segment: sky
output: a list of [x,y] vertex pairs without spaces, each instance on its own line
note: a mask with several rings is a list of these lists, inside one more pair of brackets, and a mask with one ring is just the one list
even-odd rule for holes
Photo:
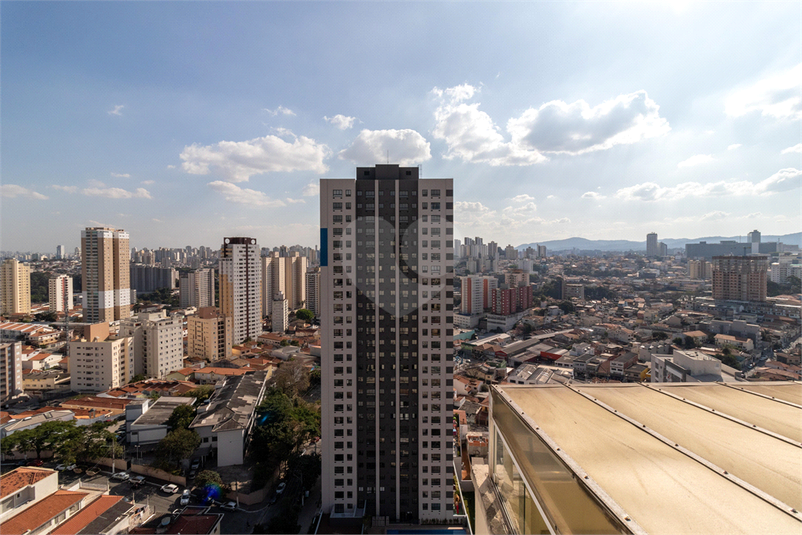
[[423,178],[454,178],[456,234],[512,245],[573,237],[640,240],[653,230],[662,238],[744,235],[754,228],[767,235],[802,231],[802,4],[798,2],[322,2],[0,2],[0,250],[54,252],[57,245],[79,246],[81,228],[104,225],[127,229],[134,247],[220,246],[224,236],[253,236],[263,246],[319,244],[319,178],[355,178],[355,167],[386,163],[420,166]]

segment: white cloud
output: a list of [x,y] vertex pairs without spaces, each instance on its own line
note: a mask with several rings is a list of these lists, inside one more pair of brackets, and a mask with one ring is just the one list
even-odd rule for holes
[[23,197],[38,200],[45,200],[50,198],[37,192],[21,186],[12,184],[0,185],[0,197],[9,198]]
[[338,154],[340,158],[363,164],[371,165],[387,161],[389,151],[389,161],[404,166],[408,166],[431,159],[430,143],[424,137],[414,130],[409,129],[395,130],[371,130],[363,129],[350,146]]
[[570,104],[558,100],[545,103],[537,109],[531,108],[523,113],[520,118],[508,120],[507,129],[512,135],[513,142],[525,148],[545,152],[576,154],[608,149],[616,145],[626,145],[666,134],[670,129],[667,120],[659,116],[659,107],[643,90],[619,96],[591,108],[585,101],[580,100]]
[[122,174],[118,173],[113,173],[112,171],[111,175],[112,177],[119,178],[130,178],[130,174],[126,173]]
[[686,167],[690,167],[710,162],[715,160],[712,155],[698,154],[678,163],[677,167],[681,168]]
[[536,198],[527,194],[520,194],[510,199],[514,202],[521,202],[534,201],[535,199]]
[[763,215],[761,212],[753,212],[755,213],[751,213],[746,216],[744,216],[748,219],[752,219],[760,217]]
[[702,221],[719,220],[724,219],[730,216],[731,214],[726,212],[720,211],[713,211],[701,216],[700,220]]
[[593,191],[589,191],[584,193],[581,197],[581,198],[586,199],[595,199],[593,200],[601,199],[605,198],[605,196]]
[[734,150],[739,148],[743,145],[739,143],[735,143],[737,144],[732,144],[727,147],[727,150]]
[[564,217],[566,218],[561,218],[550,221],[551,224],[567,224],[571,222],[570,218]]
[[680,183],[674,186],[664,187],[652,182],[647,182],[624,188],[619,189],[615,195],[618,199],[627,200],[654,201],[662,200],[669,201],[682,199],[686,197],[708,197],[725,196],[768,195],[780,192],[798,189],[802,187],[802,171],[792,168],[786,168],[759,182],[755,183],[748,181],[720,181],[707,183],[691,182]]
[[215,167],[226,181],[233,182],[247,181],[251,176],[271,172],[310,171],[322,174],[329,169],[322,161],[332,153],[327,146],[305,136],[294,137],[291,143],[273,135],[263,137],[241,142],[222,141],[213,145],[204,146],[196,144],[186,146],[180,155],[183,170],[189,174],[208,175],[211,167]]
[[152,199],[151,194],[145,188],[138,188],[134,191],[128,191],[121,188],[96,186],[91,187],[80,190],[82,194],[88,196],[94,196],[115,199],[128,199],[135,198]]
[[448,147],[445,159],[458,158],[476,163],[482,162],[495,166],[521,166],[537,164],[548,160],[547,153],[576,155],[610,148],[616,145],[629,144],[667,133],[670,129],[667,121],[659,116],[659,106],[643,91],[618,96],[592,108],[583,100],[569,104],[559,100],[548,102],[536,109],[531,107],[518,117],[507,120],[506,131],[511,135],[508,142],[491,117],[479,108],[480,104],[462,102],[471,98],[477,93],[477,89],[467,84],[444,90],[433,88],[432,93],[442,100],[435,111],[436,124],[433,133],[435,138],[444,140]]
[[115,105],[113,109],[106,112],[110,115],[122,116],[122,109],[126,106],[122,105]]
[[151,185],[155,183],[155,181],[153,180],[147,180],[140,182],[144,185]]
[[529,202],[512,210],[517,213],[533,212],[537,210],[537,205],[533,202]]
[[785,71],[773,74],[748,86],[732,92],[725,100],[725,111],[728,115],[736,117],[742,116],[752,112],[759,111],[761,115],[781,119],[802,119],[802,94],[800,90],[800,80],[802,80],[802,62],[794,67]]
[[311,182],[305,186],[302,191],[302,195],[306,197],[315,196],[319,195],[319,182]]
[[557,197],[554,195],[548,195],[547,198],[547,199],[551,200],[549,199],[553,199]]
[[780,154],[797,153],[802,153],[802,143],[787,148],[782,150]]
[[175,165],[169,164],[168,166],[167,164],[167,169],[175,169],[176,167]]
[[269,198],[265,193],[251,189],[241,188],[234,184],[223,181],[213,181],[207,185],[222,195],[229,202],[254,206],[273,207],[286,206],[283,201]]
[[57,190],[63,191],[69,193],[74,193],[78,190],[77,186],[71,186],[55,185],[51,185],[50,187]]
[[291,110],[282,106],[280,106],[273,110],[265,108],[263,110],[273,116],[280,114],[284,115],[295,116],[296,114]]
[[340,114],[330,117],[325,116],[323,117],[325,121],[333,125],[341,130],[344,130],[352,128],[356,119],[355,117],[351,117]]
[[292,204],[304,203],[305,205],[306,201],[303,199],[299,199],[287,198],[286,201],[287,203]]

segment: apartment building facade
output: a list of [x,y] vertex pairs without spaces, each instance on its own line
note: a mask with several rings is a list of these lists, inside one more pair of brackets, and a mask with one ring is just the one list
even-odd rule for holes
[[22,357],[22,342],[8,342],[6,343],[0,343],[0,402],[4,403],[10,399],[23,392]]
[[358,168],[356,179],[321,179],[321,281],[322,423],[324,444],[332,445],[323,451],[322,508],[336,517],[380,516],[389,520],[417,522],[429,519],[446,519],[453,514],[453,483],[451,422],[453,417],[453,179],[419,179],[419,169],[379,164],[370,168]]
[[101,392],[122,386],[130,382],[135,374],[133,337],[127,336],[109,336],[109,323],[98,323],[85,326],[82,339],[69,342],[70,368],[70,390],[77,392]]
[[232,344],[238,345],[248,338],[255,339],[262,332],[261,275],[260,249],[255,238],[246,237],[225,237],[222,245],[219,264],[219,286],[220,308],[222,314],[232,319]]
[[93,227],[81,231],[82,284],[83,288],[83,306],[84,322],[89,323],[117,321],[131,316],[130,283],[130,259],[129,234],[121,229]]
[[19,262],[14,258],[3,261],[0,265],[0,314],[29,314],[31,310],[31,306],[30,269],[28,265]]
[[141,313],[134,317],[123,320],[120,327],[119,335],[133,338],[134,374],[142,374],[150,378],[162,378],[173,371],[183,368],[183,316],[175,315],[167,317],[164,311],[153,313]]
[[767,274],[769,266],[769,257],[760,255],[751,255],[747,256],[715,256],[712,260],[713,290],[713,298],[717,300],[766,301],[767,295]]
[[180,307],[184,308],[191,307],[202,308],[215,306],[215,283],[214,270],[208,268],[193,271],[180,273],[179,278],[179,295]]
[[49,295],[49,310],[52,312],[67,312],[72,308],[74,295],[73,290],[73,278],[67,275],[59,275],[59,276],[49,279],[48,283]]
[[222,315],[217,307],[206,307],[198,310],[197,314],[187,316],[187,352],[189,358],[198,358],[212,361],[231,358],[232,352],[231,332],[232,318]]
[[462,300],[460,306],[462,314],[474,315],[483,313],[487,309],[491,308],[492,290],[498,287],[498,278],[491,276],[480,276],[476,275],[472,276],[461,277],[461,296]]
[[279,292],[283,293],[290,310],[296,310],[307,306],[306,288],[307,284],[306,278],[308,262],[308,258],[295,251],[289,252],[287,256],[280,256],[279,252],[275,251],[266,256],[261,258],[262,266],[262,291],[263,315],[268,316],[272,314],[272,301]]

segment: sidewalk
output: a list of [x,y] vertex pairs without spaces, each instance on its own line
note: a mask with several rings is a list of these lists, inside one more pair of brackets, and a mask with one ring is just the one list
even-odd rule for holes
[[298,517],[298,523],[301,527],[300,534],[307,534],[314,531],[314,527],[311,524],[319,508],[318,504],[321,498],[321,477],[318,477],[314,487],[310,492],[309,498],[305,498],[304,504]]

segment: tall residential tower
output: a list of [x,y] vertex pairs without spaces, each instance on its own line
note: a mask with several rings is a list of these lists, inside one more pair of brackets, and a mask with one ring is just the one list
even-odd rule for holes
[[232,344],[239,344],[248,338],[254,339],[262,333],[261,296],[261,268],[260,249],[255,238],[247,237],[225,237],[221,249],[219,267],[219,288],[220,310],[223,315],[232,319]]
[[453,179],[419,179],[419,168],[379,165],[371,168],[357,168],[357,179],[323,179],[320,186],[321,256],[322,433],[324,442],[322,479],[323,509],[337,516],[382,516],[390,520],[416,522],[428,519],[444,519],[453,515],[452,421],[453,417]]
[[3,261],[0,267],[0,314],[8,315],[13,314],[29,314],[31,311],[31,304],[30,269],[28,265],[19,262],[14,258]]
[[82,281],[83,291],[83,314],[85,323],[111,322],[130,317],[131,313],[130,293],[130,253],[128,233],[120,229],[95,227],[83,230],[81,234]]

